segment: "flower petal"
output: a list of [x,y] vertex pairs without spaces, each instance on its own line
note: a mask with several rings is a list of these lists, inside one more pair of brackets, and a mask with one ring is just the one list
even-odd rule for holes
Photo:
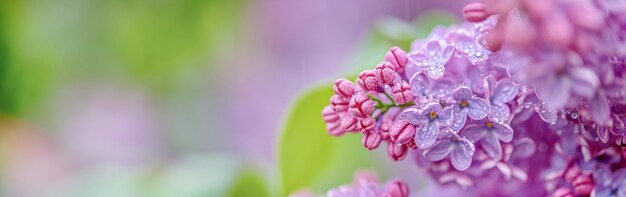
[[444,64],[448,61],[454,52],[455,49],[453,45],[448,44],[443,50],[441,56],[441,58]]
[[466,122],[467,116],[467,110],[464,109],[457,105],[457,106],[454,107],[454,112],[450,122],[450,129],[451,129],[458,132],[461,128],[462,129]]
[[415,140],[415,142],[420,149],[425,149],[431,147],[435,142],[438,136],[439,132],[439,127],[437,121],[429,121],[419,127],[416,133]]
[[597,123],[601,125],[606,125],[610,118],[610,110],[608,102],[606,97],[601,93],[597,93],[590,102],[589,104],[589,108],[591,115],[592,119]]
[[439,103],[433,102],[432,102],[423,107],[422,114],[426,115],[427,117],[430,112],[434,112],[439,115],[440,114],[441,114],[443,108],[442,107]]
[[420,67],[424,66],[424,64],[428,61],[428,57],[425,55],[421,53],[410,53],[408,56],[408,60],[417,66]]
[[499,123],[507,121],[510,115],[510,110],[507,104],[499,105],[493,105],[493,103],[490,107],[490,111],[489,116],[494,122],[498,122]]
[[479,98],[473,98],[469,100],[468,101],[468,113],[469,117],[475,120],[479,120],[483,119],[487,116],[489,111],[489,107],[488,103],[484,100]]
[[453,97],[457,102],[461,102],[463,100],[468,100],[472,97],[473,93],[471,89],[469,87],[465,86],[460,86],[454,90]]
[[486,134],[481,141],[481,146],[484,151],[493,159],[496,160],[500,160],[502,157],[502,151],[501,147],[500,142],[496,137],[495,135],[491,134]]
[[452,117],[452,113],[453,109],[452,107],[448,107],[444,109],[438,114],[438,121],[443,124],[446,125],[450,125],[450,121]]
[[442,79],[433,84],[432,91],[433,96],[438,99],[445,100],[449,99],[453,94],[453,91],[452,91],[457,84],[453,81],[448,79]]
[[470,53],[475,47],[475,41],[469,36],[465,34],[457,34],[459,35],[454,37],[454,42],[456,47],[458,51],[463,53],[466,54]]
[[569,92],[570,84],[568,80],[564,80],[562,77],[553,76],[549,76],[547,79],[540,81],[537,85],[535,89],[537,96],[547,103],[551,107],[556,108],[554,109],[559,109],[564,106],[567,102],[570,96]]
[[497,169],[504,175],[505,179],[506,180],[510,179],[512,172],[510,167],[504,163],[500,162],[498,162],[496,166]]
[[450,140],[446,140],[441,142],[434,146],[430,149],[426,150],[423,155],[425,158],[431,161],[438,161],[443,159],[452,151],[454,143]]
[[414,125],[418,125],[423,124],[423,123],[428,121],[428,116],[423,116],[423,115],[420,110],[414,108],[410,108],[405,110],[400,114],[400,118]]
[[468,140],[464,139],[460,139],[460,141],[455,143],[454,148],[452,151],[450,158],[452,164],[455,169],[460,170],[466,170],[470,166],[472,162],[472,158],[474,154],[475,148],[473,144]]
[[443,76],[444,72],[444,66],[441,64],[434,63],[430,62],[426,68],[427,72],[427,74],[430,78],[437,79],[441,78]]
[[494,135],[501,141],[507,143],[511,141],[513,137],[513,132],[512,128],[508,125],[504,124],[494,123],[493,126],[494,126],[492,132],[493,130]]
[[430,87],[430,82],[427,77],[419,73],[416,74],[411,77],[410,81],[410,85],[414,95],[417,98],[421,98],[427,96],[430,91],[429,89]]
[[492,93],[491,100],[492,104],[503,104],[509,101],[510,101],[517,96],[519,89],[515,84],[513,84],[511,80],[507,79],[503,79],[499,81],[498,81]]
[[427,56],[432,57],[437,57],[441,56],[441,53],[442,49],[438,39],[431,39],[433,40],[429,40],[426,44],[426,48]]
[[463,130],[463,131],[462,135],[468,139],[475,141],[482,139],[485,135],[487,130],[486,129],[483,125],[470,125]]
[[550,107],[546,104],[541,104],[535,108],[535,110],[539,115],[542,120],[548,123],[554,123],[556,122],[558,117],[557,110],[555,110]]
[[510,166],[511,168],[512,175],[522,181],[526,181],[528,178],[528,177],[527,173],[523,170],[514,166]]
[[585,67],[573,67],[566,70],[571,83],[573,88],[572,89],[576,94],[589,98],[593,97],[595,90],[600,86],[600,81],[598,77],[592,69]]
[[607,128],[602,126],[599,126],[596,128],[597,134],[602,143],[607,143],[609,140],[609,133]]

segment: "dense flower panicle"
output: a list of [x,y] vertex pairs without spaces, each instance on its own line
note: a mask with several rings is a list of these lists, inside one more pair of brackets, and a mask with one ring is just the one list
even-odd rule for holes
[[[379,183],[377,176],[370,172],[362,171],[355,173],[352,184],[337,187],[330,190],[321,196],[330,197],[408,197],[410,192],[407,184],[398,179],[392,179],[383,184]],[[288,195],[291,197],[313,197],[318,196],[307,190]]]
[[469,23],[434,28],[427,37],[413,42],[408,53],[395,46],[384,55],[380,64],[360,73],[354,84],[344,79],[337,80],[334,87],[335,93],[329,106],[322,111],[329,134],[337,136],[349,131],[360,131],[364,135],[362,143],[367,149],[374,149],[386,142],[388,156],[396,162],[409,155],[436,180],[443,184],[455,183],[484,196],[626,196],[626,42],[626,1],[622,0],[491,0],[467,5],[463,13]]

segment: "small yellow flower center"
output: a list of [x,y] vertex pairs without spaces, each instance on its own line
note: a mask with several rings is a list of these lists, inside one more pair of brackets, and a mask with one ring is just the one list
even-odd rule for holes
[[431,111],[430,114],[429,113],[431,119],[433,119],[437,117],[437,113],[435,111]]
[[467,107],[468,104],[466,100],[464,100],[460,102],[460,106],[463,107]]
[[486,123],[487,128],[491,128],[489,129],[493,128],[493,122],[489,121]]

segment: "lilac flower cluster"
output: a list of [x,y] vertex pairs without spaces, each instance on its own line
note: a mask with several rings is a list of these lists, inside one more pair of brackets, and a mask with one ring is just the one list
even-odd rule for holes
[[[328,197],[409,197],[409,189],[406,183],[397,179],[393,179],[384,184],[380,184],[375,174],[368,172],[357,172],[354,177],[352,184],[340,186],[332,189],[327,192],[325,196]],[[291,197],[315,197],[316,195],[309,191],[301,191],[289,196]]]
[[408,53],[393,47],[375,69],[361,72],[354,83],[346,79],[336,80],[334,88],[335,92],[330,105],[322,111],[330,134],[337,136],[349,131],[363,133],[362,144],[371,151],[385,141],[390,159],[401,160],[408,154],[414,155],[418,165],[426,169],[431,176],[442,184],[455,183],[486,196],[626,196],[626,63],[626,1],[620,0],[488,0],[482,3],[468,4],[464,10],[464,16],[470,23],[435,28],[427,38],[414,41]]

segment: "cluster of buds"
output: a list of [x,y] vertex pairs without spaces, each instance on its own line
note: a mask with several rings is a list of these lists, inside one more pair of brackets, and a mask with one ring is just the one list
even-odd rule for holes
[[368,70],[361,72],[356,80],[356,84],[346,79],[337,79],[334,84],[333,89],[335,93],[330,100],[330,105],[323,109],[322,115],[327,124],[328,133],[334,136],[340,136],[347,132],[359,132],[363,134],[362,145],[369,150],[378,148],[383,142],[387,143],[389,156],[395,160],[401,160],[408,154],[408,149],[416,145],[409,143],[397,144],[398,139],[407,141],[415,131],[415,126],[407,124],[401,125],[394,124],[397,115],[404,108],[414,105],[414,95],[408,83],[409,79],[405,74],[405,68],[408,61],[406,53],[399,48],[393,47],[386,55],[381,63],[376,66],[374,70]]
[[[370,172],[357,172],[353,178],[353,182],[349,185],[345,185],[334,188],[328,191],[325,196],[328,197],[409,197],[409,189],[406,183],[398,179],[389,180],[386,184],[380,184],[376,175]],[[301,191],[289,196],[292,197],[315,197],[316,195],[309,191]]]
[[361,71],[355,84],[346,79],[337,80],[334,87],[335,92],[330,105],[322,110],[329,134],[337,136],[349,131],[363,133],[362,145],[371,150],[386,141],[390,158],[397,161],[413,154],[418,165],[426,169],[433,178],[443,184],[455,183],[483,195],[526,196],[626,196],[626,52],[626,2],[622,0],[528,0],[510,1],[491,0],[481,3],[468,4],[463,11],[468,23],[436,28],[425,38],[414,41],[408,54],[395,46],[385,56],[382,62],[373,70]]

